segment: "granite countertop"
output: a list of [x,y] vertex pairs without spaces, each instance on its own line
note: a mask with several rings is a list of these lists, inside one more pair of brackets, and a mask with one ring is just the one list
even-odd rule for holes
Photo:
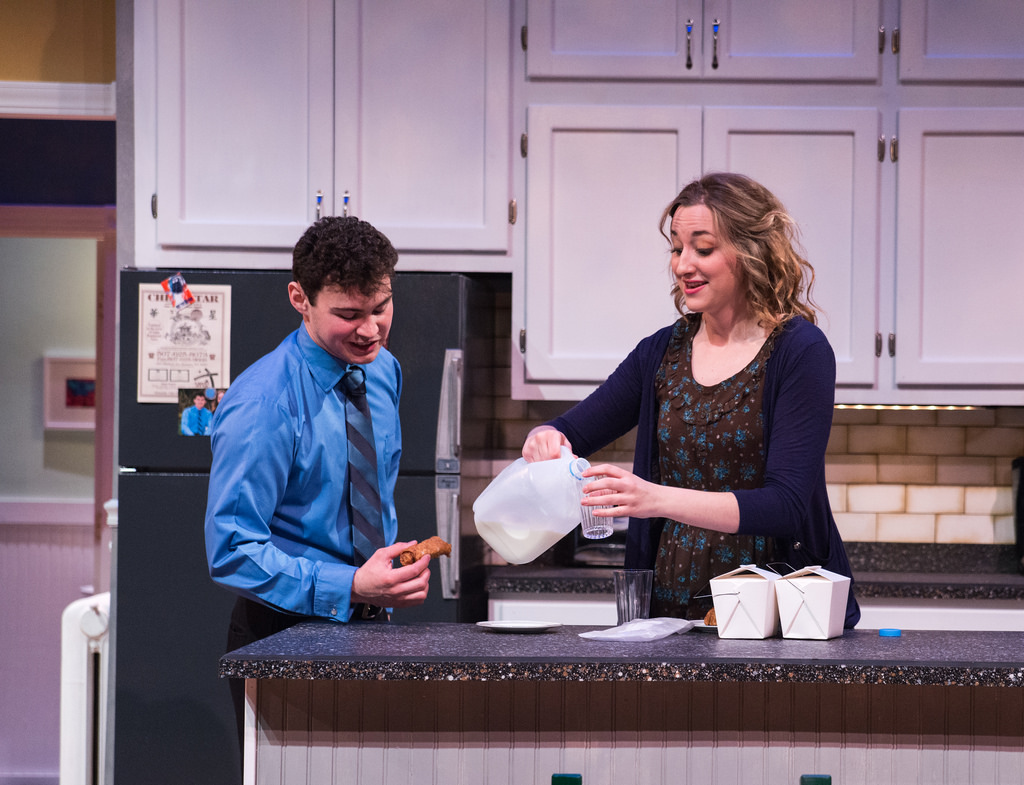
[[907,631],[899,638],[886,638],[873,631],[853,630],[828,641],[782,639],[752,640],[720,639],[716,634],[694,630],[651,642],[615,642],[580,638],[579,633],[596,627],[559,626],[537,634],[506,634],[470,624],[343,624],[312,621],[301,624],[221,657],[220,676],[267,679],[506,681],[649,681],[802,682],[844,684],[897,684],[967,686],[1024,686],[1024,633]]
[[[988,546],[982,545],[848,542],[846,548],[854,574],[857,597],[865,598],[964,600],[1024,600],[1024,575],[1014,547],[1005,545]],[[488,569],[484,589],[489,594],[542,593],[607,594],[613,593],[610,567],[571,567],[534,563],[529,565],[493,567]]]
[[1024,575],[997,573],[919,573],[897,572],[864,572],[855,574],[856,597],[905,599],[980,600],[1024,600]]
[[[855,572],[856,596],[878,598],[1018,600],[1024,599],[1024,576],[1004,573],[959,573],[895,572]],[[612,594],[612,568],[526,566],[491,567],[488,573],[484,587],[489,595],[502,594],[535,593]]]
[[611,594],[614,592],[612,573],[614,568],[594,567],[562,567],[524,565],[489,567],[485,583],[485,590],[488,595],[501,594],[531,593]]

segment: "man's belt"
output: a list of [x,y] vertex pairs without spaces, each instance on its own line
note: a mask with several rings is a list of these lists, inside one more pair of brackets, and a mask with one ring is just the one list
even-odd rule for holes
[[352,620],[375,621],[389,621],[389,615],[386,608],[378,606],[362,603],[353,606]]

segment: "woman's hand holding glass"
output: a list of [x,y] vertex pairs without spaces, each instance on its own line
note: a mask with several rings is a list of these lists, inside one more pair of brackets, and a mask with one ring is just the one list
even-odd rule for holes
[[584,486],[586,493],[582,502],[583,506],[594,507],[593,513],[595,517],[633,517],[644,518],[659,515],[660,492],[664,490],[662,486],[642,480],[632,473],[612,464],[602,464],[589,467],[584,473],[584,477],[596,477]]

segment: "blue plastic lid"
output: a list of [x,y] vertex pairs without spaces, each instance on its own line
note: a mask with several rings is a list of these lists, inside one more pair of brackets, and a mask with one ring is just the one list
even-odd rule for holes
[[590,463],[584,458],[577,458],[570,462],[570,472],[573,477],[578,480],[583,480],[582,473],[590,467]]
[[901,637],[901,630],[896,628],[884,628],[879,630],[879,637]]

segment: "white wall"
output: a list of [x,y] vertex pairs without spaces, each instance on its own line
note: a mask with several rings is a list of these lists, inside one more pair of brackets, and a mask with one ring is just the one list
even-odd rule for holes
[[0,672],[0,783],[57,783],[60,667],[60,615],[65,605],[83,596],[82,587],[92,581],[94,557],[92,498],[93,494],[94,440],[92,432],[45,431],[42,418],[43,357],[47,352],[89,357],[95,352],[96,241],[88,240],[0,238],[0,398],[5,404],[0,424]]
[[8,497],[93,497],[93,463],[94,441],[92,432],[44,431],[42,421],[43,356],[48,353],[91,357],[95,352],[96,308],[96,244],[95,240],[0,238],[0,336],[0,395],[5,413],[0,422],[0,503]]

